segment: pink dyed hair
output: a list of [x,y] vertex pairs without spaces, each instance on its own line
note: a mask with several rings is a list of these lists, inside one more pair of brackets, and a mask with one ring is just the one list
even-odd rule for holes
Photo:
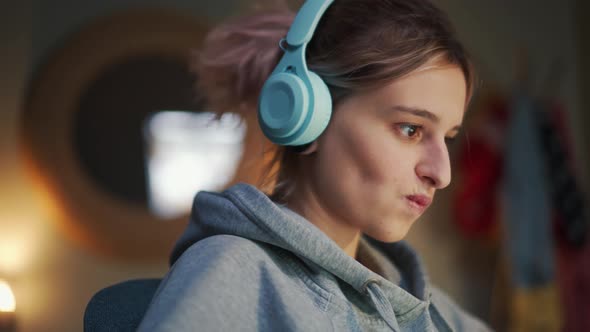
[[274,10],[257,13],[253,15],[239,18],[218,26],[209,32],[201,51],[197,51],[193,68],[198,78],[197,89],[199,94],[203,95],[208,105],[216,112],[221,113],[231,111],[240,111],[245,103],[250,111],[255,111],[258,95],[264,82],[279,60],[282,53],[279,47],[279,40],[285,36],[294,17],[294,12]]

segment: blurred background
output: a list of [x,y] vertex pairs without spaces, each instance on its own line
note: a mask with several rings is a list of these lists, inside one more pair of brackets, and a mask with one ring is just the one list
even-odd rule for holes
[[[0,290],[0,310],[15,317],[17,331],[81,331],[84,310],[92,295],[106,286],[128,279],[164,276],[167,270],[167,254],[186,222],[192,196],[199,189],[219,189],[235,181],[257,181],[261,139],[252,117],[240,123],[235,115],[214,120],[205,105],[199,104],[187,61],[190,49],[197,49],[207,30],[217,22],[253,8],[251,0],[178,0],[24,1],[3,4],[0,16],[0,280],[11,287],[16,305]],[[590,331],[590,254],[587,243],[589,173],[590,77],[590,4],[581,0],[437,0],[456,26],[457,33],[475,58],[482,85],[466,117],[465,134],[453,147],[454,181],[416,225],[407,239],[423,255],[431,280],[466,309],[500,331]]]

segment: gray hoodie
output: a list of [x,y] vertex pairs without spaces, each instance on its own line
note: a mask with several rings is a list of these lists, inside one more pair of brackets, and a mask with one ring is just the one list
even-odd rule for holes
[[438,290],[428,285],[425,275],[416,254],[404,243],[385,244],[366,238],[359,244],[358,261],[349,256],[333,241],[307,220],[285,207],[276,204],[256,188],[246,184],[239,184],[221,193],[200,192],[195,198],[191,219],[187,229],[174,248],[171,258],[171,269],[162,282],[140,326],[139,331],[424,331],[490,331],[486,326],[460,309]]

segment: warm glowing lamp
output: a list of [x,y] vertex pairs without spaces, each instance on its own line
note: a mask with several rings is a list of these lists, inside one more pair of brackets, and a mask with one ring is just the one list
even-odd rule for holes
[[16,321],[15,316],[15,311],[16,305],[14,295],[10,287],[6,281],[0,280],[0,332],[16,331],[15,330]]

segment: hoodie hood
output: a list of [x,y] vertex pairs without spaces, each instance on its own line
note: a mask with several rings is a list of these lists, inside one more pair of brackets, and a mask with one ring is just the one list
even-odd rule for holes
[[[394,262],[401,276],[403,289],[370,270],[348,255],[332,240],[314,225],[296,213],[272,201],[263,193],[253,186],[246,184],[238,184],[221,193],[203,192],[198,193],[194,201],[190,222],[185,232],[174,247],[170,261],[171,265],[193,244],[208,237],[224,234],[237,236],[273,245],[288,250],[306,262],[321,267],[346,283],[360,293],[371,298],[374,306],[384,318],[395,312],[394,317],[405,314],[421,306],[426,307],[430,294],[422,267],[415,253],[404,243],[385,244],[370,239],[362,240],[367,241]],[[398,330],[397,321],[387,321],[393,330]]]

